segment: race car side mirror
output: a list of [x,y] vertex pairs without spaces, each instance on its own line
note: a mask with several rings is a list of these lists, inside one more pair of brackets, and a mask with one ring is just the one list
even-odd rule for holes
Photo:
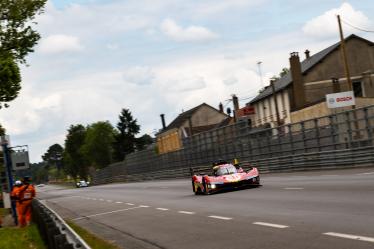
[[243,173],[244,171],[241,167],[238,169],[238,173]]

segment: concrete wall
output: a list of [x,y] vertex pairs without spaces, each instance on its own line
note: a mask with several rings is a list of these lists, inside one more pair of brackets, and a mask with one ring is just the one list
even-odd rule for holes
[[[331,109],[327,108],[327,104],[324,100],[324,102],[319,103],[309,107],[304,108],[304,109],[292,112],[291,113],[291,123],[295,123],[315,118],[317,118],[330,115],[344,111],[353,109],[351,108],[353,107],[347,107],[337,108]],[[374,98],[356,98],[356,108],[364,107],[367,106],[374,105]],[[326,124],[321,124],[324,125]]]

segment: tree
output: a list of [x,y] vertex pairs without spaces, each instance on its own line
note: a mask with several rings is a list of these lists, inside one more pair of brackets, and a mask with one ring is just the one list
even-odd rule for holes
[[0,11],[1,9],[0,18],[0,56],[11,56],[17,62],[26,63],[25,58],[28,53],[33,52],[33,48],[37,43],[40,38],[39,33],[34,30],[32,26],[36,22],[33,22],[35,16],[42,13],[47,0],[0,0]]
[[83,147],[86,135],[86,129],[83,125],[79,124],[77,125],[71,125],[68,130],[68,133],[65,140],[65,150],[63,154],[63,163],[65,172],[71,176],[75,179],[79,176],[87,181],[88,173],[88,164],[86,160],[82,151],[82,147]]
[[6,132],[5,127],[4,129],[0,123],[0,136],[2,136],[6,134]]
[[43,12],[44,6],[47,0],[1,0],[0,3],[0,71],[0,106],[8,107],[8,104],[2,104],[11,101],[17,97],[21,87],[20,83],[21,79],[17,63],[26,63],[25,56],[34,50],[33,49],[40,37],[39,33],[34,30],[32,26],[36,22],[33,22],[35,16]]
[[0,110],[3,106],[8,108],[8,104],[5,103],[13,100],[17,97],[19,92],[21,88],[21,78],[19,68],[12,57],[10,56],[5,57],[0,55]]
[[47,167],[55,167],[59,170],[61,169],[62,165],[62,157],[64,149],[63,148],[60,144],[55,144],[51,146],[50,146],[47,151],[42,157],[43,161],[46,162]]
[[84,144],[82,148],[82,151],[86,159],[90,164],[96,168],[103,168],[109,165],[112,161],[113,149],[112,147],[116,133],[116,132],[112,125],[107,121],[101,121],[92,124],[88,126],[86,136],[84,140]]
[[150,135],[146,134],[144,134],[144,135],[138,138],[136,138],[136,149],[139,150],[144,150],[146,147],[154,142],[154,140]]
[[270,79],[275,81],[280,79],[280,78],[284,76],[291,71],[287,68],[283,68],[279,74],[279,76],[274,75],[274,76],[270,78]]
[[139,133],[141,127],[137,124],[137,120],[133,118],[133,117],[129,109],[123,108],[119,116],[119,121],[116,127],[119,132],[115,137],[115,141],[113,145],[114,149],[114,157],[115,161],[120,161],[124,160],[125,156],[130,153],[135,151],[136,145],[136,140],[135,135]]

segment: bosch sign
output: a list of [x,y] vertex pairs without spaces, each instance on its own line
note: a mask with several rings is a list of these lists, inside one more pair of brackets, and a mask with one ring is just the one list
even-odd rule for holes
[[333,108],[349,106],[355,105],[355,100],[353,91],[346,91],[348,92],[343,92],[332,94],[330,94],[326,95],[326,99],[328,108]]

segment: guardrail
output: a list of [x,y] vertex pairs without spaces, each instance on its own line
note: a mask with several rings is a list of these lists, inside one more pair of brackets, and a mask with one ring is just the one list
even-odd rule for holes
[[47,245],[49,249],[91,249],[91,247],[85,243],[77,233],[68,225],[65,222],[60,216],[46,205],[46,203],[35,198],[32,203],[33,213],[33,219],[37,225],[43,239]]

